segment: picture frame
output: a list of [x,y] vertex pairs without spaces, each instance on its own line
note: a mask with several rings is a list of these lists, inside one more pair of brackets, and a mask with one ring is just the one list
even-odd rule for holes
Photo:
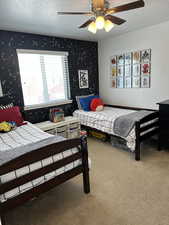
[[141,65],[141,75],[150,75],[151,70],[150,72],[151,69],[149,68],[151,67],[150,63],[145,63]]
[[133,76],[140,76],[141,72],[141,65],[137,63],[138,64],[133,64],[133,70],[132,68],[133,74]]
[[117,76],[123,77],[124,75],[124,66],[120,65],[119,65],[117,69]]
[[132,81],[131,77],[127,77],[125,78],[124,87],[127,88],[131,88],[132,86]]
[[131,53],[126,53],[125,56],[125,63],[126,65],[129,64],[131,65],[132,61],[132,53],[130,52]]
[[111,86],[112,88],[116,88],[116,79],[112,79]]
[[116,83],[117,81],[116,86],[118,88],[123,88],[124,86],[124,78],[122,77],[117,77],[117,79]]
[[141,61],[141,55],[140,51],[134,51],[133,54],[133,64],[139,64]]
[[111,72],[112,77],[116,77],[117,75],[117,67],[116,66],[112,66],[111,71],[112,69],[112,74]]
[[132,71],[131,64],[127,64],[126,66],[125,64],[125,77],[131,77],[132,73]]
[[120,65],[124,65],[124,62],[125,56],[126,55],[122,54],[118,56],[117,57],[117,64]]
[[151,59],[151,49],[145,49],[147,50],[142,50],[141,53],[141,62],[144,63],[150,63]]
[[116,66],[117,62],[117,56],[113,56],[111,59],[111,64],[114,66]]
[[149,88],[150,86],[150,77],[148,76],[142,76],[141,79],[141,87],[144,88]]
[[88,74],[88,70],[78,70],[79,82],[79,88],[82,89],[89,88]]
[[140,76],[136,76],[138,77],[133,77],[132,82],[132,88],[140,88]]

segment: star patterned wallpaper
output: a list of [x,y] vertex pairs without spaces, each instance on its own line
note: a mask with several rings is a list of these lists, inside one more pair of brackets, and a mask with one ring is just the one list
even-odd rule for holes
[[[20,78],[19,68],[17,55],[16,53],[16,49],[48,50],[51,51],[69,51],[69,72],[70,84],[71,98],[74,102],[71,104],[60,106],[64,111],[66,115],[70,115],[76,108],[75,95],[83,95],[87,94],[94,93],[98,94],[99,90],[98,71],[98,46],[97,42],[93,42],[70,39],[39,35],[7,31],[0,31],[0,79],[4,96],[0,98],[0,104],[5,104],[12,103],[19,106],[23,109],[24,104]],[[36,109],[23,112],[25,119],[33,123],[44,121],[49,119],[49,108],[44,108],[40,109]],[[89,80],[89,88],[85,89],[79,89],[78,70],[88,70]]]

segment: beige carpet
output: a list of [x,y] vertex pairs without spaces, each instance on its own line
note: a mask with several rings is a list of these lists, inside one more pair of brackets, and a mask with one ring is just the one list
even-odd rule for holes
[[118,149],[112,148],[109,143],[104,143],[94,139],[90,139],[89,144],[90,158],[92,159],[91,180],[91,194],[87,195],[83,194],[82,187],[82,177],[80,176],[71,180],[64,184],[43,195],[39,198],[26,204],[7,214],[5,219],[7,225],[169,225],[169,152],[159,152],[144,146],[143,148],[142,161],[138,162],[135,161],[132,154]]

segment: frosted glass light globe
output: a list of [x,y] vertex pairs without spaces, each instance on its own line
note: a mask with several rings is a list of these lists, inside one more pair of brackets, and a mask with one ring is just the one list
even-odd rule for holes
[[96,23],[94,21],[91,23],[90,24],[88,27],[88,31],[89,31],[95,34],[97,31]]
[[106,32],[108,32],[115,26],[114,23],[113,24],[110,20],[106,20],[105,23],[104,27]]
[[103,16],[98,16],[96,19],[96,25],[97,29],[103,29],[104,28],[105,20]]

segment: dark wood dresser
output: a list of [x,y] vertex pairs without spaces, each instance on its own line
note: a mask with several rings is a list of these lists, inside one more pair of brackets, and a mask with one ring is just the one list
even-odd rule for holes
[[157,104],[159,104],[159,150],[163,148],[168,148],[169,150],[169,100],[164,101]]

